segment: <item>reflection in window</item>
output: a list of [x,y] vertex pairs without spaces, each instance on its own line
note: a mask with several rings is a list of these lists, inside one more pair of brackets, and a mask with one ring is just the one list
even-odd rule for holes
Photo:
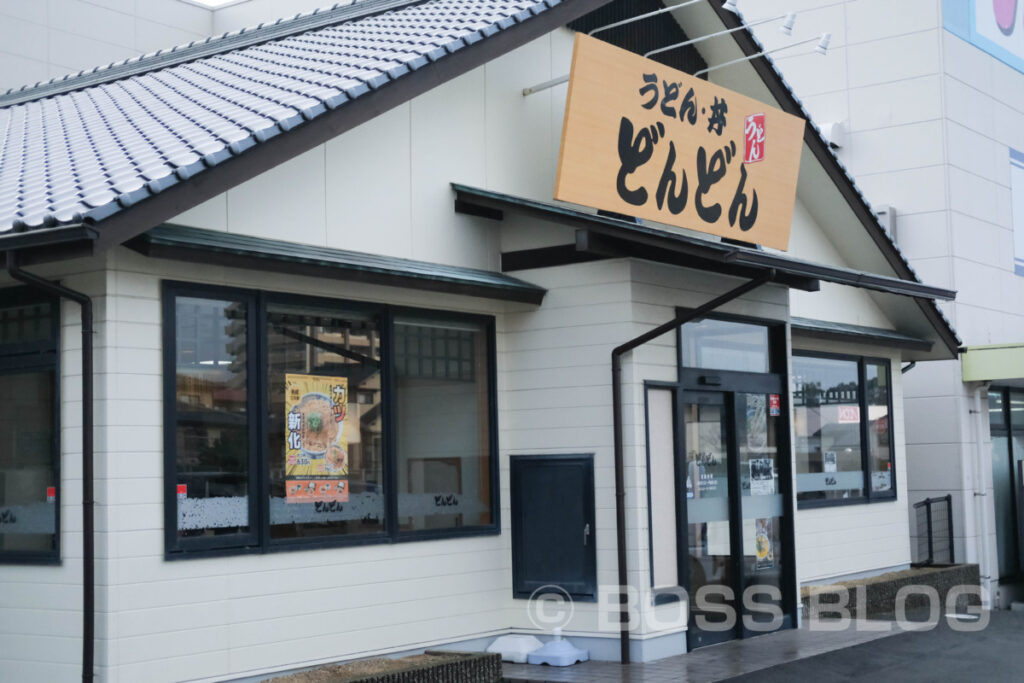
[[50,561],[59,558],[59,445],[57,344],[58,340],[56,313],[60,310],[57,301],[21,287],[0,289],[0,558],[24,561]]
[[50,340],[53,332],[53,321],[52,316],[54,307],[52,303],[47,301],[13,304],[7,305],[0,303],[0,346],[7,345],[22,344]]
[[247,319],[245,303],[235,301],[177,297],[175,306],[176,336],[175,368],[176,372],[176,484],[178,537],[218,536],[248,532],[249,420],[247,408]]
[[865,364],[866,372],[866,392],[868,415],[868,446],[870,486],[872,493],[888,492],[893,490],[891,438],[890,430],[889,399],[890,394],[888,366],[871,362]]
[[0,551],[47,552],[56,549],[56,512],[55,491],[58,484],[53,457],[54,447],[55,373],[52,369],[30,372],[0,373],[0,523]]
[[423,530],[485,525],[491,523],[491,476],[487,333],[484,325],[473,322],[461,323],[401,317],[395,324],[396,372],[396,406],[399,492],[398,519],[401,531]]
[[385,528],[384,482],[383,478],[381,388],[381,349],[379,325],[373,318],[359,314],[271,305],[268,310],[268,419],[271,538],[281,538],[379,533]]
[[684,367],[728,370],[761,373],[769,372],[769,351],[768,328],[764,326],[711,319],[682,325],[682,363]]
[[860,424],[860,398],[858,390],[858,361],[794,356],[793,361],[794,391],[794,425],[799,501],[855,498],[863,495],[863,471]]
[[895,493],[893,440],[891,418],[891,371],[888,361],[874,361],[861,358],[813,357],[793,354],[794,425],[798,498],[800,502],[880,498],[893,498]]

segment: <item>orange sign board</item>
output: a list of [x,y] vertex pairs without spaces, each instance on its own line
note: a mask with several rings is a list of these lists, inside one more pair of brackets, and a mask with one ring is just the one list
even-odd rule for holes
[[788,248],[805,121],[760,102],[582,34],[576,35],[555,192],[556,199],[784,250]]

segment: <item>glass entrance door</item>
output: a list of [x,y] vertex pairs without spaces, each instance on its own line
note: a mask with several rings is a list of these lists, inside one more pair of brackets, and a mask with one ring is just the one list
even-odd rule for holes
[[737,577],[730,509],[730,466],[727,441],[727,419],[723,393],[686,393],[683,407],[685,444],[686,510],[688,592],[690,596],[690,649],[734,638],[737,634],[735,583]]
[[788,534],[783,473],[787,471],[781,458],[776,435],[784,424],[778,394],[735,392],[683,391],[681,404],[686,482],[685,526],[687,535],[686,587],[690,597],[689,649],[776,630],[792,623],[792,610],[788,596],[792,568],[788,566],[785,542]]

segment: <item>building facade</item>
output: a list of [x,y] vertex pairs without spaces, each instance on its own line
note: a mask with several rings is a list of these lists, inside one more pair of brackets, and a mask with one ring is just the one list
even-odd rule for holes
[[[637,221],[553,200],[568,86],[522,91],[570,72],[576,34],[636,14],[635,4],[592,1],[504,2],[368,0],[0,97],[8,152],[0,172],[8,209],[0,226],[0,361],[3,459],[0,678],[66,681],[81,677],[83,642],[96,656],[87,673],[103,681],[243,681],[328,662],[441,647],[481,650],[500,634],[565,632],[597,658],[654,659],[727,639],[797,625],[801,585],[907,566],[911,560],[904,364],[949,361],[961,343],[935,304],[955,293],[918,280],[815,128],[802,129],[791,151],[800,160],[794,195],[766,212],[792,213],[788,253],[655,221]],[[657,18],[652,34],[608,33],[608,41],[642,55],[660,30],[677,42],[726,30],[732,35],[651,65],[694,72],[735,59],[751,60],[710,73],[699,88],[801,118],[805,113],[737,16],[713,3],[692,3]],[[574,609],[557,625],[539,618],[536,599],[553,591],[570,597]],[[83,364],[80,305],[92,301],[95,369]],[[745,620],[718,620],[700,591],[708,588]],[[83,478],[94,483],[94,534],[85,525]],[[696,622],[680,618],[681,592],[693,594]],[[742,110],[721,121],[729,137],[753,111]],[[94,426],[95,473],[89,478],[87,425]],[[81,577],[95,570],[92,613]],[[627,629],[619,629],[621,592],[627,592]],[[703,112],[698,133],[715,135]]]

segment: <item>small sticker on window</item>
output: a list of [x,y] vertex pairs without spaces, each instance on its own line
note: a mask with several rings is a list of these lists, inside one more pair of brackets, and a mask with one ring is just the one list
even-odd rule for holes
[[187,484],[177,484],[177,497],[179,500],[187,498]]
[[779,394],[769,394],[769,416],[774,417],[780,416],[781,412],[781,400]]
[[46,502],[55,502],[56,498],[56,487],[52,486],[46,488]]

